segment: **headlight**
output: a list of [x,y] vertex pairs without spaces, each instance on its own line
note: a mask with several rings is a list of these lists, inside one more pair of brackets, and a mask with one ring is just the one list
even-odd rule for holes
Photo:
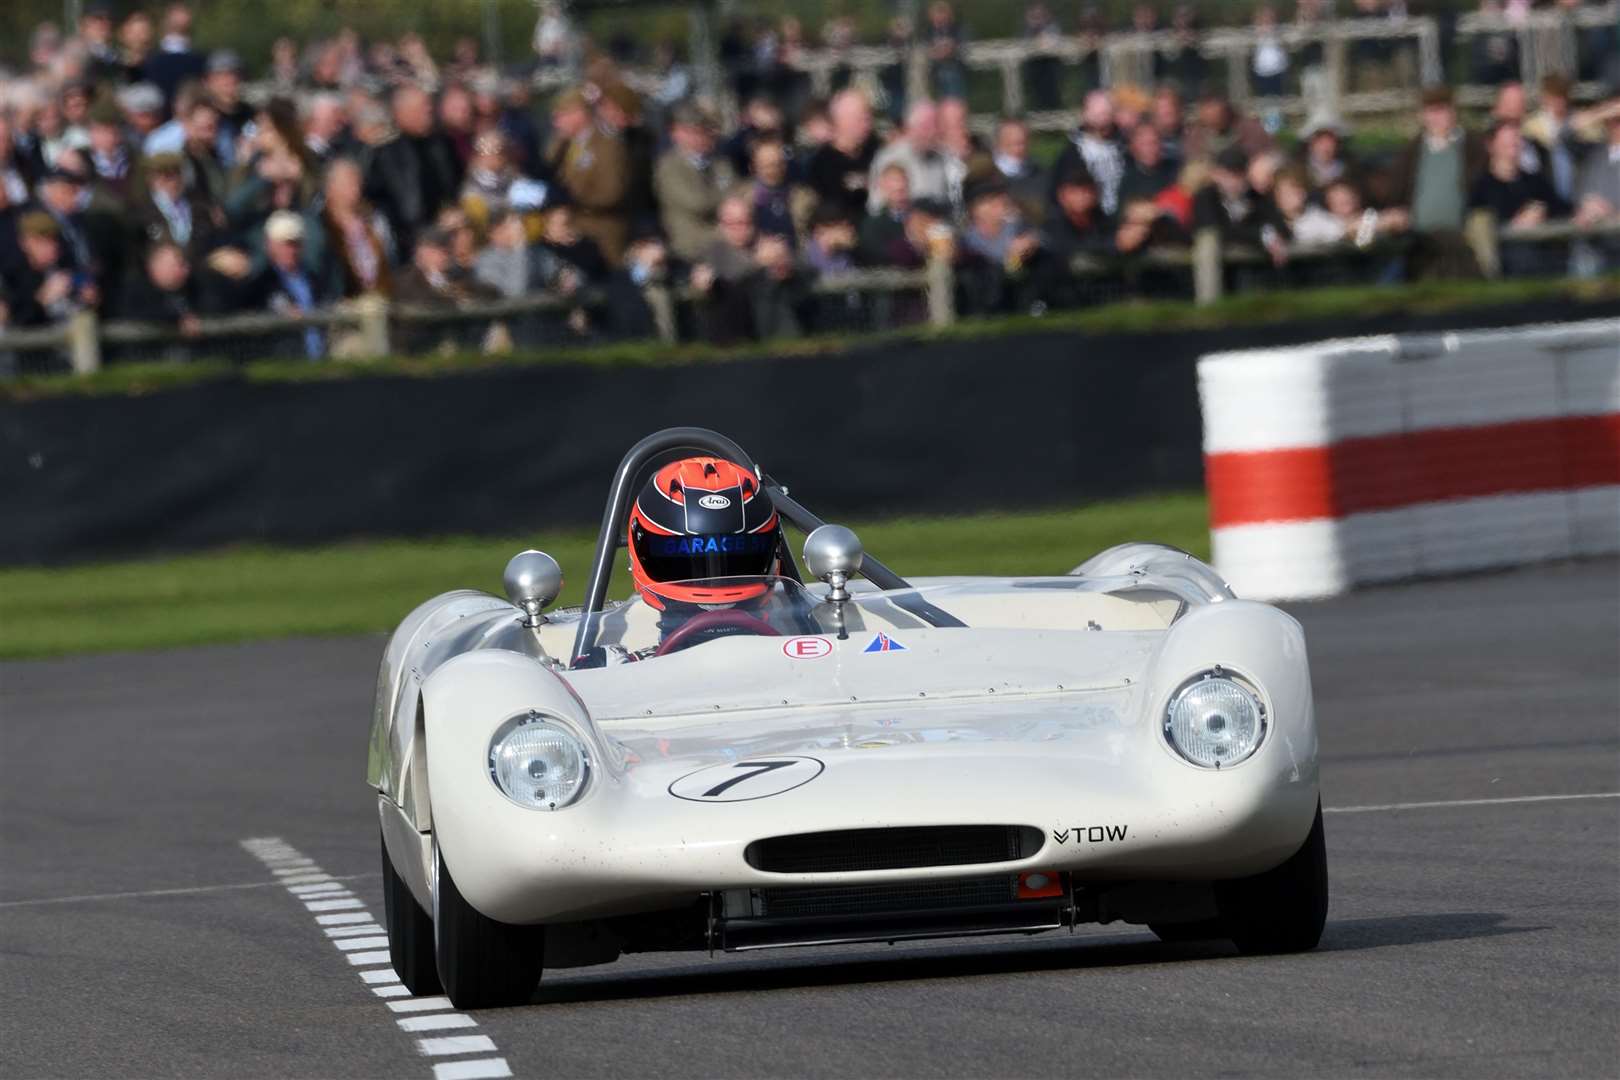
[[540,810],[555,810],[572,802],[582,790],[588,777],[589,761],[585,746],[572,733],[536,712],[510,719],[500,727],[491,742],[488,759],[490,773],[496,785],[510,799],[523,807]]
[[1170,699],[1164,722],[1164,732],[1171,746],[1187,760],[1198,766],[1217,769],[1237,763],[1252,755],[1262,741],[1265,731],[1265,710],[1257,691],[1240,678],[1217,667],[1185,682]]

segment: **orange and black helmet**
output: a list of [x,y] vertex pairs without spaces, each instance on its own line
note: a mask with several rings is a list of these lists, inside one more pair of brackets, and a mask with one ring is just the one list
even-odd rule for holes
[[671,602],[706,606],[732,604],[761,596],[767,589],[765,582],[727,579],[756,578],[777,573],[782,539],[779,517],[769,495],[762,490],[754,474],[723,458],[692,456],[660,468],[640,493],[629,515],[628,532],[631,571],[637,590],[652,607],[662,610]]

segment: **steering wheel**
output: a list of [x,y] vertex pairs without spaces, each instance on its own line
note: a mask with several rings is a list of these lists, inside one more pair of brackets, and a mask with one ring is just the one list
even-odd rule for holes
[[705,638],[722,634],[744,633],[767,637],[781,637],[780,632],[769,623],[749,613],[735,609],[716,609],[702,612],[689,620],[661,643],[654,654],[657,658],[699,644]]

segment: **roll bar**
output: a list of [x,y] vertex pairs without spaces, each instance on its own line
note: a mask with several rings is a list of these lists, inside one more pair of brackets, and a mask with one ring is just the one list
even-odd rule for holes
[[[597,627],[595,616],[604,606],[616,552],[625,545],[624,530],[632,504],[648,472],[672,460],[695,454],[705,454],[730,460],[754,473],[784,519],[805,533],[825,523],[789,495],[787,488],[763,473],[746,450],[724,435],[701,427],[674,427],[650,434],[629,449],[614,474],[593,557],[571,661],[587,655],[594,646]],[[907,581],[868,554],[859,573],[884,591],[909,588]]]

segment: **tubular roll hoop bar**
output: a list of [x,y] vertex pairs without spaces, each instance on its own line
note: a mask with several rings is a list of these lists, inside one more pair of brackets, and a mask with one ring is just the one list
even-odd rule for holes
[[[704,454],[727,459],[754,473],[780,513],[792,525],[806,533],[826,523],[788,495],[786,488],[761,471],[751,456],[732,440],[712,430],[696,427],[675,427],[656,432],[640,440],[627,452],[616,470],[599,531],[571,661],[587,655],[595,644],[598,613],[603,609],[617,551],[625,545],[624,529],[630,507],[647,475],[658,467],[685,456]],[[884,591],[910,588],[906,581],[869,554],[863,560],[860,574]]]

